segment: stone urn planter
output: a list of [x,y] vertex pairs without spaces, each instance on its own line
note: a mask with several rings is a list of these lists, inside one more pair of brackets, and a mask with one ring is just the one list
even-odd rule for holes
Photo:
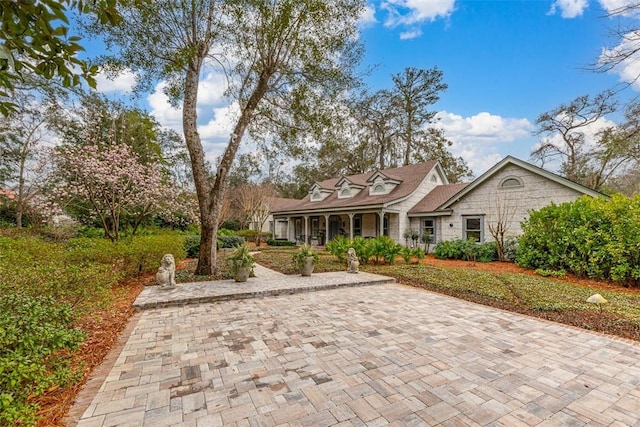
[[313,256],[309,256],[307,257],[306,257],[304,265],[300,268],[301,275],[304,276],[310,276],[313,272],[315,265],[315,260]]
[[318,260],[318,255],[313,251],[309,245],[303,245],[296,254],[293,255],[293,261],[295,265],[296,265],[302,276],[311,276],[311,275]]
[[236,282],[246,282],[250,275],[254,265],[254,260],[247,245],[243,245],[236,248],[229,257],[228,260],[233,277]]
[[238,267],[234,275],[234,280],[237,282],[245,282],[249,279],[251,269],[248,267]]

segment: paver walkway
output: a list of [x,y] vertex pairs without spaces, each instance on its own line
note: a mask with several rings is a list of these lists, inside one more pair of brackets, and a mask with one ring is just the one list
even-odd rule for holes
[[388,284],[363,287],[349,287],[296,294],[149,309],[142,312],[118,359],[77,425],[84,427],[121,425],[144,426],[180,425],[185,426],[333,426],[430,425],[561,426],[565,425],[640,426],[640,345],[470,303],[402,285]]

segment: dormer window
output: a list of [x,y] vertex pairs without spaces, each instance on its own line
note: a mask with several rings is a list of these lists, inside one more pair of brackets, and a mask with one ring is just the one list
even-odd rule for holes
[[350,198],[354,197],[364,186],[354,183],[347,178],[343,177],[336,183],[336,187],[338,190],[337,194],[339,199]]
[[310,199],[311,202],[321,201],[327,198],[333,191],[325,188],[323,188],[318,184],[316,183],[311,187],[309,191]]
[[403,181],[391,176],[386,175],[380,171],[376,171],[366,180],[369,185],[369,195],[381,195],[388,194],[395,189],[396,186]]

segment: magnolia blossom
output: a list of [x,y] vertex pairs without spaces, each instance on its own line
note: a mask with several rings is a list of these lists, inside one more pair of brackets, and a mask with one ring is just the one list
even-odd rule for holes
[[57,196],[63,200],[77,200],[89,205],[94,213],[100,220],[108,237],[116,241],[119,237],[119,229],[121,220],[125,215],[130,219],[135,230],[142,220],[166,206],[173,197],[174,193],[172,188],[166,180],[158,166],[153,164],[142,164],[131,148],[124,144],[94,144],[81,146],[64,146],[58,152],[59,174],[63,181],[57,189]]

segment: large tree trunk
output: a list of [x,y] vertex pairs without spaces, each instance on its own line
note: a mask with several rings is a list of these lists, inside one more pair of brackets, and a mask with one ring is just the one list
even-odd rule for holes
[[205,157],[197,127],[197,112],[196,107],[198,92],[198,80],[202,63],[203,57],[194,59],[187,69],[185,77],[185,88],[183,104],[183,130],[190,157],[195,187],[198,198],[201,230],[200,252],[195,274],[200,275],[213,275],[216,261],[215,243],[217,236],[215,225],[210,221],[211,214],[210,207],[210,195],[211,187],[209,174],[205,164]]
[[[218,167],[215,180],[210,195],[210,203],[209,207],[211,226],[213,229],[213,238],[217,239],[217,230],[220,223],[220,216],[222,209],[227,178],[243,135],[249,125],[259,103],[266,93],[268,87],[268,83],[271,73],[263,72],[260,76],[257,84],[253,92],[247,102],[242,109],[240,117],[237,122],[232,135]],[[216,259],[214,254],[213,272],[215,272],[216,268]]]

